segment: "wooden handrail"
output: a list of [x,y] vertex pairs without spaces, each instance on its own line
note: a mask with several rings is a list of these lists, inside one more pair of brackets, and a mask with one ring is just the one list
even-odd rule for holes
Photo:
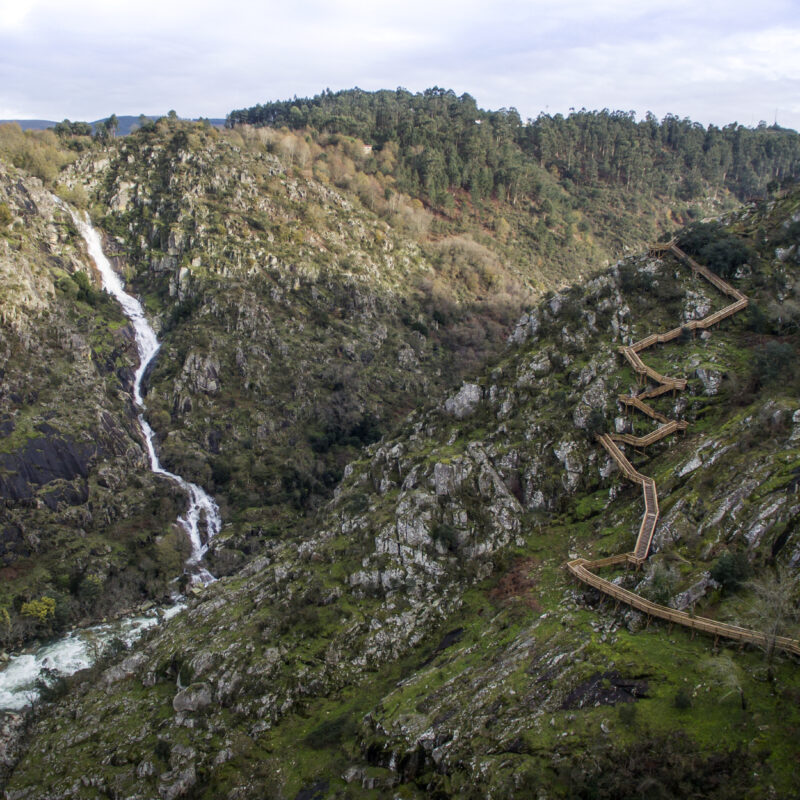
[[575,559],[567,563],[568,570],[581,581],[626,604],[649,615],[707,633],[764,647],[771,646],[800,656],[800,643],[788,637],[777,636],[771,638],[761,632],[726,623],[722,623],[703,617],[699,617],[649,601],[642,597],[594,574],[593,570],[626,562],[635,563],[637,559],[626,555],[591,561],[581,558]]
[[644,363],[633,346],[620,346],[618,349],[620,353],[624,355],[636,373],[648,377],[658,384],[668,386],[669,389],[676,389],[681,390],[685,389],[687,383],[685,379],[672,378],[661,374]]
[[657,421],[665,424],[671,422],[668,418],[655,410],[650,406],[642,402],[640,398],[636,396],[623,395],[619,395],[618,400],[621,404],[632,406],[636,408]]
[[609,434],[614,441],[622,442],[637,447],[645,447],[658,441],[676,431],[681,430],[686,430],[689,424],[684,421],[670,420],[665,424],[643,437],[639,437],[628,434]]
[[594,574],[593,570],[624,564],[639,567],[648,557],[659,516],[659,506],[655,481],[636,470],[615,442],[620,442],[639,447],[646,447],[674,432],[688,428],[686,421],[670,420],[642,401],[672,390],[684,390],[687,380],[666,377],[646,365],[637,354],[655,344],[675,340],[686,330],[707,329],[748,306],[748,298],[705,267],[697,263],[681,250],[674,239],[669,243],[650,246],[650,253],[671,252],[722,292],[733,298],[735,302],[700,320],[693,320],[682,326],[660,334],[653,334],[631,345],[617,348],[637,374],[646,376],[656,382],[656,386],[635,396],[619,395],[619,403],[636,408],[662,424],[657,429],[642,437],[625,434],[599,434],[595,437],[613,459],[627,479],[642,486],[645,508],[633,552],[616,555],[592,561],[582,558],[569,561],[566,566],[577,579],[620,601],[649,615],[713,635],[768,648],[774,647],[800,656],[800,642],[787,637],[769,637],[763,633],[693,615],[649,601]]

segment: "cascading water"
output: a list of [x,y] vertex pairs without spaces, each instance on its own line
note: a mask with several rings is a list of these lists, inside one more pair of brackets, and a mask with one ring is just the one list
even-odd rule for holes
[[[189,506],[185,515],[178,520],[190,539],[192,550],[187,566],[194,580],[205,584],[215,579],[200,563],[210,541],[220,530],[221,520],[217,503],[202,488],[163,468],[160,463],[155,449],[153,432],[143,416],[144,404],[142,393],[142,382],[146,371],[158,352],[160,345],[139,301],[124,290],[121,280],[104,254],[99,234],[86,219],[71,211],[73,219],[86,243],[89,254],[100,272],[104,289],[119,302],[134,328],[136,343],[141,361],[134,377],[133,392],[134,402],[140,410],[138,418],[146,443],[152,471],[175,481],[187,494]],[[204,519],[205,525],[205,537],[201,536],[201,523]]]
[[[188,535],[193,550],[185,566],[193,582],[206,584],[216,579],[200,564],[211,540],[220,531],[221,521],[218,505],[202,488],[162,468],[155,449],[153,432],[143,416],[145,407],[142,392],[142,384],[145,373],[158,352],[160,345],[139,301],[125,291],[121,281],[103,252],[99,234],[86,219],[81,218],[74,210],[57,201],[70,213],[102,278],[103,288],[119,302],[133,327],[140,360],[133,382],[133,397],[148,453],[152,471],[176,482],[186,493],[188,500],[187,512],[177,519]],[[36,680],[48,672],[69,675],[94,663],[104,644],[113,639],[120,639],[129,645],[146,630],[178,612],[183,606],[179,602],[174,605],[142,616],[125,618],[84,630],[77,630],[32,652],[12,657],[0,674],[0,711],[22,709],[37,697]]]

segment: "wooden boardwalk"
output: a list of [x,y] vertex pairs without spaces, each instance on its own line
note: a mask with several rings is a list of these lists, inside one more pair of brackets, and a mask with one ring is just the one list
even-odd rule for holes
[[772,647],[800,656],[800,643],[787,637],[769,637],[763,633],[701,617],[696,617],[686,612],[680,611],[651,602],[596,575],[594,571],[604,567],[620,565],[631,561],[627,554],[594,561],[578,558],[567,563],[567,568],[576,578],[623,603],[643,612],[649,616],[658,618],[716,636],[767,648]]
[[685,431],[689,425],[684,421],[671,420],[644,402],[667,392],[685,390],[687,379],[664,376],[644,363],[638,353],[656,344],[665,343],[713,326],[747,307],[748,298],[710,270],[696,262],[681,250],[674,240],[668,243],[650,246],[650,254],[656,256],[669,252],[735,302],[700,320],[694,320],[664,333],[650,335],[630,345],[617,348],[635,371],[640,385],[652,384],[635,395],[619,395],[619,402],[627,408],[634,408],[659,423],[659,427],[645,436],[634,436],[630,434],[600,434],[596,438],[615,462],[627,479],[642,486],[644,502],[644,512],[633,551],[592,561],[582,558],[571,560],[566,565],[571,574],[584,583],[648,615],[719,637],[768,648],[772,647],[800,655],[800,642],[786,637],[769,637],[764,633],[700,617],[651,602],[594,574],[597,569],[622,565],[640,568],[648,556],[659,517],[658,497],[655,481],[635,469],[617,443],[628,444],[634,447],[646,447],[677,431]]

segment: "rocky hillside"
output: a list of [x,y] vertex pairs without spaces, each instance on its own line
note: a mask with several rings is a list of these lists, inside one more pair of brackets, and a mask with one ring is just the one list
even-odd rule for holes
[[[575,555],[600,556],[630,550],[641,515],[641,499],[592,439],[596,431],[631,426],[616,407],[616,396],[636,383],[615,348],[650,332],[703,316],[726,301],[675,262],[637,255],[575,288],[554,294],[522,316],[502,354],[438,405],[410,413],[395,430],[348,463],[332,500],[307,512],[302,539],[259,532],[258,551],[241,570],[206,588],[183,613],[122,659],[53,687],[54,701],[31,729],[25,754],[7,784],[8,798],[81,797],[382,797],[636,797],[646,788],[663,796],[791,797],[795,787],[800,679],[796,663],[780,655],[734,650],[601,603],[598,595],[569,581],[562,563]],[[686,435],[629,457],[658,482],[662,516],[648,570],[618,577],[626,586],[665,604],[796,636],[800,441],[797,359],[800,193],[727,219],[727,227],[699,226],[683,237],[715,269],[733,269],[732,283],[751,297],[751,311],[698,338],[674,342],[648,356],[658,371],[690,378],[686,394],[659,399],[664,411],[690,422]],[[153,401],[181,415],[196,442],[203,424],[219,424],[210,399],[175,411],[168,362],[155,370]]]
[[[252,547],[246,542],[293,526],[331,492],[356,449],[377,439],[423,397],[438,394],[495,349],[519,300],[507,292],[518,284],[508,271],[485,272],[496,260],[475,243],[452,243],[462,268],[478,276],[472,290],[456,293],[455,282],[446,283],[416,242],[386,224],[356,201],[290,168],[268,152],[257,137],[246,143],[238,135],[223,137],[214,129],[164,122],[161,127],[125,141],[107,164],[92,164],[97,178],[92,189],[100,208],[109,209],[100,223],[115,236],[134,285],[160,323],[165,346],[150,379],[149,407],[165,462],[206,486],[220,498],[232,546],[225,557],[237,558]],[[88,165],[78,164],[75,180],[85,180]]]
[[0,164],[0,462],[0,641],[7,646],[34,636],[44,636],[80,619],[93,619],[168,593],[168,584],[179,573],[186,545],[173,524],[181,508],[181,498],[168,483],[153,479],[128,396],[137,356],[129,328],[117,305],[97,289],[79,236],[68,216],[38,180]]
[[[290,169],[255,138],[247,142],[237,133],[223,137],[211,127],[166,120],[135,136],[103,144],[75,140],[79,155],[58,153],[59,163],[73,162],[59,175],[58,194],[90,209],[107,234],[106,248],[132,288],[142,296],[164,345],[148,383],[148,418],[159,436],[161,458],[171,469],[203,485],[219,499],[226,527],[210,560],[215,573],[234,570],[273,538],[305,527],[305,516],[332,494],[346,464],[362,445],[375,441],[422,398],[439,394],[498,348],[523,295],[508,293],[518,282],[485,248],[466,240],[442,244],[444,266],[460,271],[446,284],[414,238],[390,227],[351,198]],[[128,395],[136,355],[129,328],[117,308],[100,291],[82,243],[65,212],[39,180],[9,165],[0,174],[0,244],[3,248],[2,359],[2,426],[3,568],[9,572],[0,597],[1,641],[7,646],[57,631],[78,620],[94,620],[166,594],[168,582],[180,575],[184,545],[173,524],[185,501],[171,486],[150,476]],[[22,137],[13,153],[45,157],[55,145]],[[471,289],[457,290],[456,281],[469,273]],[[408,224],[422,211],[408,207]]]
[[[639,241],[674,216],[688,216],[684,200],[617,187],[588,200],[556,169],[537,168],[537,200],[529,207],[508,197],[460,196],[457,210],[425,207],[403,182],[400,155],[386,142],[379,152],[357,138],[266,128],[224,131],[167,117],[129,136],[101,141],[64,129],[59,136],[0,127],[3,166],[0,229],[4,269],[3,336],[3,467],[3,567],[11,570],[0,604],[10,621],[0,633],[5,647],[53,633],[78,620],[96,620],[163,596],[185,549],[173,526],[184,499],[148,475],[127,396],[135,354],[127,326],[102,293],[68,218],[25,170],[31,170],[67,200],[90,211],[127,283],[142,297],[164,343],[148,383],[148,412],[165,466],[201,484],[219,500],[225,525],[208,558],[213,572],[228,575],[279,540],[304,539],[360,448],[390,434],[411,408],[432,406],[501,352],[505,337],[531,294],[595,270],[624,240]],[[731,201],[723,190],[709,204],[718,207]],[[69,396],[69,420],[61,401]]]

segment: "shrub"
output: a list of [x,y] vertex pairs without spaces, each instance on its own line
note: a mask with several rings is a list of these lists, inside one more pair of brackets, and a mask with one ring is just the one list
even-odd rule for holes
[[733,276],[738,268],[751,259],[751,251],[739,238],[728,232],[717,222],[706,223],[698,222],[688,227],[679,238],[679,246],[687,253],[697,257],[710,268],[725,278]]
[[56,601],[51,597],[43,596],[37,600],[33,600],[23,603],[20,610],[22,615],[29,617],[42,624],[55,616]]
[[605,415],[602,409],[597,408],[593,408],[589,414],[586,421],[586,431],[589,438],[593,440],[595,435],[601,433],[605,430],[606,424]]
[[667,605],[674,592],[678,579],[677,571],[661,562],[655,562],[649,571],[649,580],[646,586],[643,590],[643,594],[649,599],[656,603],[663,605]]
[[732,236],[728,236],[723,239],[709,243],[700,251],[700,257],[706,262],[707,266],[725,278],[732,277],[740,267],[750,259],[750,252],[747,246],[740,240]]
[[740,552],[734,553],[726,552],[720,556],[712,568],[711,577],[723,586],[725,591],[735,591],[741,583],[751,575],[751,566],[745,554]]
[[154,749],[154,753],[156,757],[165,762],[169,761],[171,753],[171,746],[169,742],[163,739],[159,738],[156,743]]
[[42,702],[53,702],[63,697],[67,694],[69,687],[66,678],[53,669],[45,667],[41,671],[39,676],[35,681],[34,685]]
[[761,350],[760,357],[756,359],[754,375],[759,385],[769,385],[779,381],[783,382],[792,377],[795,371],[796,356],[794,347],[787,342],[770,341]]
[[458,541],[458,532],[456,528],[448,523],[439,522],[434,524],[431,533],[435,542],[441,543],[448,552],[453,552],[457,549]]

